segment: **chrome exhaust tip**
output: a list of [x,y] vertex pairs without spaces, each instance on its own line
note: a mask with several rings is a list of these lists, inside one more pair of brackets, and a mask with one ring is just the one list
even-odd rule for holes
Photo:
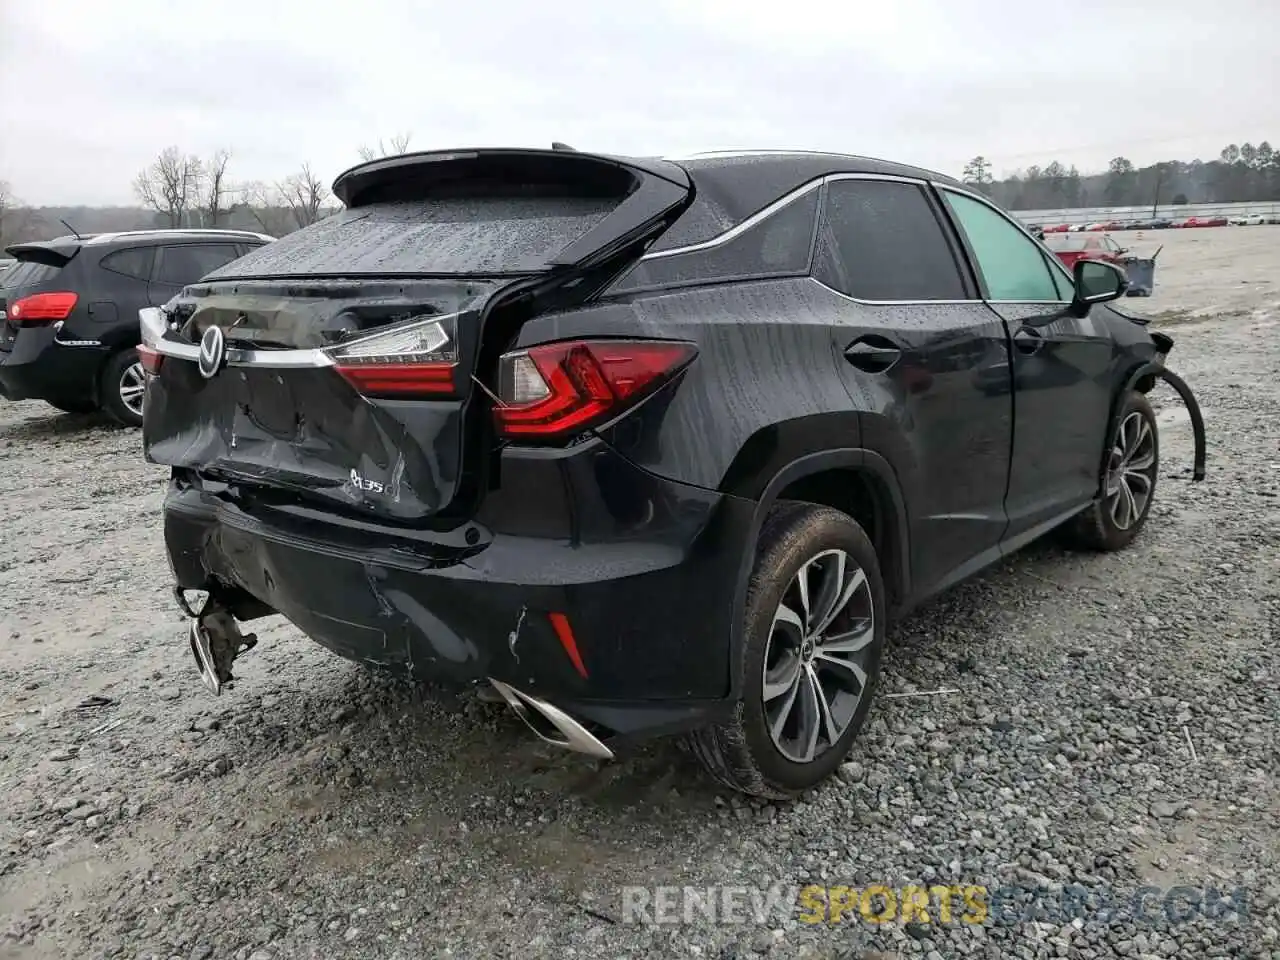
[[216,697],[222,693],[223,685],[215,669],[209,633],[201,620],[191,619],[189,631],[189,644],[203,683]]
[[[576,720],[560,709],[545,701],[518,690],[496,679],[489,678],[492,685],[517,715],[522,719],[532,732],[545,742],[567,749],[600,759],[610,760],[614,758],[614,752]],[[549,724],[560,736],[556,737],[541,727],[534,719],[535,713]]]

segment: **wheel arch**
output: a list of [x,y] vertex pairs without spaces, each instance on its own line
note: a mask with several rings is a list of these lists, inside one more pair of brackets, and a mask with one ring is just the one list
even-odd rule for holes
[[[906,507],[898,479],[889,461],[874,451],[858,447],[822,450],[799,456],[775,472],[758,495],[744,490],[755,502],[747,548],[744,552],[735,595],[735,610],[742,612],[760,535],[766,516],[778,501],[795,499],[833,508],[852,516],[866,531],[880,560],[886,591],[886,604],[890,611],[907,606],[911,595],[910,536]],[[742,681],[740,652],[745,639],[740,615],[734,621],[731,656],[733,697],[740,694]]]

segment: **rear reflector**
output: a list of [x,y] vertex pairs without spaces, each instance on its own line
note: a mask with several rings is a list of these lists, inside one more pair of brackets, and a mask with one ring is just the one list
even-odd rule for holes
[[499,397],[503,404],[494,410],[499,431],[506,437],[550,439],[574,434],[613,418],[669,380],[692,360],[697,352],[693,344],[676,341],[597,340],[551,343],[501,357]]
[[64,320],[70,315],[77,302],[77,294],[70,292],[37,293],[19,299],[8,305],[8,317],[19,325]]
[[139,345],[136,350],[140,362],[145,372],[152,375],[158,374],[164,358],[154,347],[144,343]]
[[446,396],[455,393],[454,376],[458,358],[456,344],[456,315],[421,318],[397,325],[393,328],[327,350],[338,372],[360,393],[371,397],[406,398],[416,396]]
[[567,618],[563,613],[551,612],[548,617],[557,636],[568,658],[581,677],[588,678],[588,672],[582,659],[571,627]]

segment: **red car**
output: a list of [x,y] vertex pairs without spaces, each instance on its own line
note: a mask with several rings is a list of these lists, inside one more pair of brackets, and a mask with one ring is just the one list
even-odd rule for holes
[[1056,255],[1067,268],[1071,269],[1076,261],[1082,259],[1099,260],[1117,263],[1128,248],[1122,247],[1107,233],[1078,232],[1046,236],[1044,242]]
[[1216,216],[1214,217],[1191,217],[1181,223],[1180,226],[1186,228],[1207,227],[1228,226],[1228,220],[1226,217]]

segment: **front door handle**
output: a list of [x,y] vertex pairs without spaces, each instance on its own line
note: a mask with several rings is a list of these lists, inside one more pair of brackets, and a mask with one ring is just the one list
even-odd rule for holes
[[1044,344],[1044,337],[1033,328],[1024,325],[1014,334],[1013,341],[1017,349],[1024,354],[1032,354],[1038,351]]
[[844,355],[851,364],[861,370],[871,373],[879,373],[887,371],[897,362],[901,355],[901,349],[890,342],[881,338],[866,338],[856,341],[847,348]]

